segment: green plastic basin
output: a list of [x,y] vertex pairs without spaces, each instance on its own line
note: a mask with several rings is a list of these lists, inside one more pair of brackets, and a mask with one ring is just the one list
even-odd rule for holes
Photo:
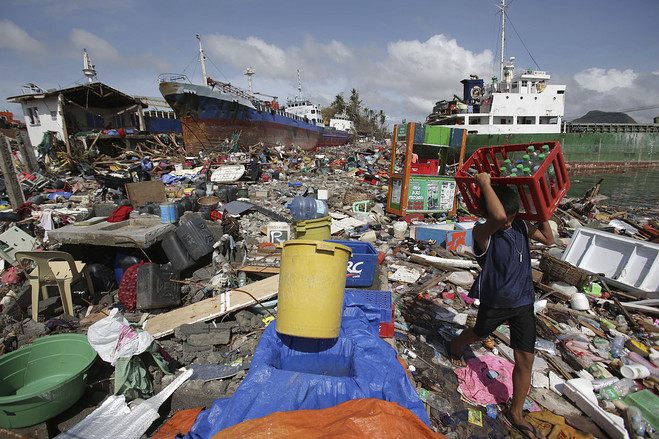
[[9,428],[20,428],[40,423],[61,413],[73,405],[84,394],[87,378],[87,372],[96,358],[96,352],[89,343],[85,335],[77,334],[60,334],[37,339],[30,345],[0,357],[0,427]]

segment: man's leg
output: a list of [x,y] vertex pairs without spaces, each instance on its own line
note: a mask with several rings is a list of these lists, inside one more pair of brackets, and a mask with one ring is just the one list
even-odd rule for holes
[[515,364],[512,377],[513,383],[513,393],[511,406],[506,416],[511,423],[527,437],[537,439],[545,439],[544,435],[539,431],[531,426],[525,419],[523,413],[524,402],[530,387],[534,357],[534,348],[536,337],[535,317],[533,311],[533,303],[516,309],[515,316],[509,319],[511,338],[511,346],[514,352]]
[[462,356],[464,346],[468,345],[477,341],[482,340],[490,334],[501,324],[508,319],[509,313],[509,309],[495,309],[480,305],[476,321],[474,328],[466,328],[456,337],[451,340],[450,347],[450,357],[452,363],[457,366],[464,366],[465,362]]
[[[533,436],[528,432],[533,431],[533,427],[525,420],[523,413],[524,402],[530,388],[534,355],[528,352],[523,351],[519,349],[514,349],[514,354],[515,364],[512,377],[513,381],[513,393],[511,406],[507,416],[510,421],[516,425],[526,427],[530,429],[523,432],[529,437]],[[534,430],[538,433],[536,439],[545,439],[544,435],[538,430]]]
[[473,329],[469,328],[466,328],[456,337],[451,340],[450,345],[450,359],[453,364],[457,366],[464,366],[465,364],[464,359],[462,359],[462,354],[464,346],[468,345],[477,341],[481,339],[476,335]]

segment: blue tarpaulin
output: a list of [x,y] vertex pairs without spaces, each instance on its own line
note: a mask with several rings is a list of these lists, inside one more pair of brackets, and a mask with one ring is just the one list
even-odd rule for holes
[[210,409],[201,412],[185,439],[209,439],[218,432],[246,420],[259,418],[280,411],[286,411],[328,408],[349,400],[365,398],[376,398],[397,403],[411,411],[426,424],[431,425],[424,406],[392,347],[379,338],[379,311],[374,305],[351,302],[350,296],[346,295],[339,338],[335,339],[309,339],[276,333],[276,321],[272,322],[264,331],[254,355],[249,373],[231,398],[217,399]]

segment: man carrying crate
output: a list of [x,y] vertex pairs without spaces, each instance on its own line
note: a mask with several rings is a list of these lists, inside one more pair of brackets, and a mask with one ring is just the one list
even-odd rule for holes
[[502,414],[503,420],[507,425],[529,439],[545,439],[544,435],[524,419],[523,405],[530,386],[536,335],[535,319],[533,306],[535,299],[531,270],[529,238],[548,245],[555,243],[549,223],[545,221],[536,226],[516,218],[519,207],[518,194],[506,186],[491,186],[489,173],[480,173],[474,177],[481,190],[480,206],[485,213],[486,221],[473,227],[474,251],[482,272],[472,286],[470,296],[480,299],[480,304],[475,327],[466,329],[449,343],[451,360],[455,365],[465,365],[461,352],[465,346],[485,338],[506,321],[510,324],[511,346],[514,350],[513,391],[512,402],[508,411]]

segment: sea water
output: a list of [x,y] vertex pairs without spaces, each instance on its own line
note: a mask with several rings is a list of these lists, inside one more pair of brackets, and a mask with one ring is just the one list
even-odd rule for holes
[[601,172],[585,175],[569,174],[570,186],[567,196],[577,198],[581,197],[601,179],[605,179],[601,182],[599,193],[607,196],[611,199],[601,202],[605,204],[611,204],[623,207],[636,207],[654,209],[659,209],[659,167],[651,169],[641,169],[621,171],[614,173],[605,173]]

